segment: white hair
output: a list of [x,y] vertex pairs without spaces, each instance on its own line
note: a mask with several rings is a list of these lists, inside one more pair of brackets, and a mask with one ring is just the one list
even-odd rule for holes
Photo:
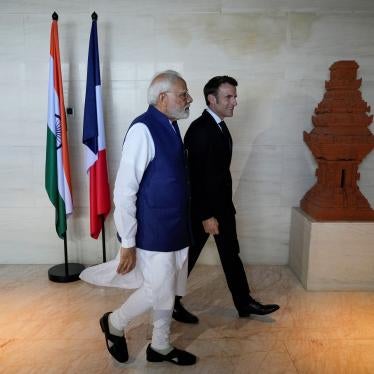
[[169,91],[174,83],[179,80],[183,80],[182,76],[178,72],[171,70],[166,70],[166,71],[158,73],[154,76],[152,80],[148,89],[147,95],[148,105],[156,105],[158,100],[159,94],[165,92]]

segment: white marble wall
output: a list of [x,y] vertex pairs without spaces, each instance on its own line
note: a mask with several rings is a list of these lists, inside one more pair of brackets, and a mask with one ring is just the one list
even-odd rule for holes
[[[76,114],[68,119],[75,211],[69,223],[69,251],[71,259],[88,264],[100,261],[102,243],[89,238],[87,180],[83,165],[84,153],[81,141],[87,53],[92,10],[99,14],[98,22],[110,181],[113,186],[123,136],[132,118],[146,109],[146,87],[153,74],[161,69],[172,68],[180,71],[187,80],[194,100],[190,118],[198,116],[204,106],[202,87],[211,76],[219,74],[234,75],[239,81],[239,104],[234,118],[227,121],[235,142],[232,170],[234,179],[234,194],[238,212],[237,218],[242,257],[245,263],[287,264],[288,260],[288,245],[291,210],[314,182],[315,163],[302,140],[302,131],[311,129],[311,114],[324,93],[324,80],[328,78],[328,67],[338,59],[356,59],[360,65],[359,73],[363,80],[362,92],[365,100],[374,107],[374,3],[370,0],[222,0],[189,1],[117,0],[50,1],[0,0],[0,101],[1,105],[0,138],[0,263],[57,263],[63,261],[63,244],[54,233],[54,211],[44,190],[44,176],[50,19],[53,10],[59,13],[60,44],[66,106],[73,106]],[[362,164],[361,188],[374,205],[374,151]],[[117,251],[112,218],[107,221],[107,244],[109,257]],[[202,262],[213,263],[218,259],[209,247],[202,258]],[[183,133],[190,122],[182,121],[181,125]]]

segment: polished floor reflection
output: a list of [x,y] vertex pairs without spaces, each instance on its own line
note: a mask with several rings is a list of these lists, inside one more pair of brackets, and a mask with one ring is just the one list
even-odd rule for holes
[[270,316],[238,319],[230,299],[221,268],[217,266],[198,266],[191,275],[189,282],[189,293],[184,300],[184,305],[199,316],[201,322],[195,326],[184,325],[176,322],[172,324],[172,339],[177,346],[188,349],[200,358],[194,367],[180,368],[170,364],[150,364],[145,361],[145,350],[149,340],[151,329],[148,315],[144,315],[132,324],[127,334],[130,357],[129,364],[121,365],[114,362],[106,351],[98,320],[103,313],[116,307],[129,295],[129,291],[91,286],[81,281],[68,284],[51,283],[47,277],[48,265],[0,265],[0,373],[177,373],[181,372],[198,373],[334,373],[374,373],[374,292],[306,292],[289,269],[282,266],[248,266],[246,270],[255,297],[261,301],[281,304],[281,309]]

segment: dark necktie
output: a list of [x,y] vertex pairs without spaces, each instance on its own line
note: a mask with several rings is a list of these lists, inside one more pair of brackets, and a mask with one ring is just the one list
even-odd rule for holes
[[228,129],[227,126],[224,121],[222,121],[218,124],[222,132],[222,133],[226,139],[229,144],[230,150],[231,153],[232,149],[232,139]]

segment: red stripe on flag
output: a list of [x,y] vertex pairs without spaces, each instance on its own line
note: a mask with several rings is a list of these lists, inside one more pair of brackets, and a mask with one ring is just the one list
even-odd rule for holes
[[111,210],[110,197],[110,193],[108,179],[106,155],[106,149],[98,152],[98,159],[93,166],[89,169],[90,187],[90,231],[91,237],[97,239],[101,230],[101,214],[105,218]]

